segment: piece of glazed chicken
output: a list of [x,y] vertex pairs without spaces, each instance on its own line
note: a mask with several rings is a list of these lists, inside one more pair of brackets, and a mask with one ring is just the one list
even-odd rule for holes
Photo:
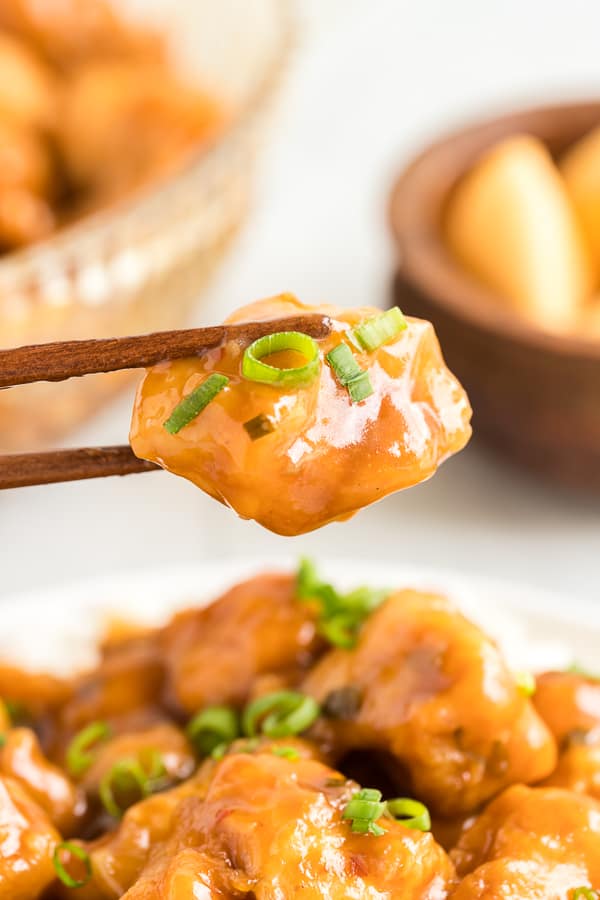
[[376,838],[369,834],[356,834],[341,813],[359,787],[320,762],[309,759],[291,760],[267,753],[228,755],[217,767],[203,797],[188,796],[179,806],[173,831],[166,841],[157,847],[137,882],[124,896],[129,900],[189,900],[193,898],[277,900],[281,898],[344,900],[349,897],[390,900],[444,900],[454,882],[454,871],[449,859],[430,834],[408,828],[393,819],[379,820],[385,832]]
[[[250,349],[233,340],[197,358],[162,363],[148,371],[138,391],[129,439],[136,454],[192,481],[209,494],[232,508],[243,518],[252,519],[282,535],[299,535],[335,520],[348,518],[357,510],[393,492],[418,484],[431,476],[445,459],[462,449],[470,437],[470,407],[463,389],[446,367],[431,323],[415,319],[404,320],[398,309],[383,315],[375,308],[343,309],[327,306],[307,307],[290,295],[282,295],[241,308],[228,322],[260,321],[307,313],[330,317],[331,333],[321,340],[294,338],[257,362],[255,344]],[[182,401],[212,379],[221,380],[219,391],[193,420],[174,431],[173,421]]]
[[451,854],[462,881],[453,895],[453,900],[541,900],[590,900],[597,897],[594,887],[600,886],[600,804],[593,800],[565,790],[549,788],[530,788],[516,784],[496,798],[464,834]]
[[402,591],[391,595],[367,618],[353,648],[331,648],[310,671],[301,689],[318,700],[326,714],[314,727],[310,735],[341,760],[350,750],[377,750],[391,778],[398,786],[423,799],[438,816],[451,817],[472,813],[503,788],[516,782],[533,783],[552,773],[556,760],[556,742],[511,672],[494,642],[466,618],[445,598],[416,591]]

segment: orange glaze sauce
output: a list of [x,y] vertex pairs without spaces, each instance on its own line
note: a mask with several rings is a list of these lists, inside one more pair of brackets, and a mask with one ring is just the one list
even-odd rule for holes
[[[350,515],[389,494],[419,483],[430,477],[444,460],[464,447],[470,436],[471,410],[465,392],[445,364],[431,323],[410,318],[406,330],[373,352],[353,351],[360,367],[369,371],[374,393],[362,402],[352,404],[347,389],[339,383],[325,356],[358,322],[381,311],[371,308],[306,307],[289,294],[248,305],[229,319],[232,323],[320,312],[333,320],[331,334],[319,341],[320,373],[308,386],[289,388],[258,383],[242,378],[241,367],[244,347],[232,341],[198,358],[165,362],[147,371],[136,398],[130,437],[134,453],[190,480],[217,499],[233,508],[242,518],[253,519],[270,530],[285,535],[297,535]],[[162,427],[174,408],[212,372],[228,375],[230,382],[199,416],[174,436]],[[262,414],[273,424],[273,431],[253,441],[243,424]],[[278,354],[279,364],[298,364],[298,354]]]

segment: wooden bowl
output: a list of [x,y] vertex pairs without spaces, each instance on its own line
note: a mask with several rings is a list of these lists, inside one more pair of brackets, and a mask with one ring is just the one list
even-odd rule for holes
[[407,167],[394,186],[390,204],[390,221],[399,251],[399,266],[394,283],[394,301],[407,313],[433,321],[449,366],[464,383],[473,404],[475,433],[512,459],[556,481],[600,492],[600,341],[574,336],[549,334],[520,318],[509,306],[466,273],[451,256],[441,237],[441,220],[448,195],[459,178],[468,171],[480,154],[504,137],[524,132],[541,138],[555,156],[600,123],[600,101],[531,109],[501,117],[459,131],[430,146]]

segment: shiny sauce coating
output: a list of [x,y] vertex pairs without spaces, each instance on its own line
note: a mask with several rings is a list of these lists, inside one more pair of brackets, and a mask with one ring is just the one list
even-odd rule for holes
[[[190,480],[212,496],[233,508],[242,518],[253,519],[270,530],[285,535],[298,535],[349,515],[391,493],[417,484],[429,478],[443,461],[464,447],[470,436],[470,406],[462,387],[445,366],[431,323],[409,318],[407,328],[373,352],[353,351],[358,365],[369,373],[374,394],[355,404],[324,357],[341,341],[348,343],[350,328],[380,311],[369,307],[347,310],[330,307],[306,307],[287,294],[242,308],[228,321],[241,322],[320,312],[332,320],[331,334],[318,342],[320,363],[318,376],[304,387],[285,388],[248,380],[240,374],[244,347],[232,341],[197,358],[162,363],[148,371],[138,391],[129,439],[136,454]],[[191,423],[173,436],[163,426],[177,404],[215,371],[229,377],[229,383]],[[272,430],[253,440],[244,424],[263,416]],[[282,354],[274,363],[285,364]]]

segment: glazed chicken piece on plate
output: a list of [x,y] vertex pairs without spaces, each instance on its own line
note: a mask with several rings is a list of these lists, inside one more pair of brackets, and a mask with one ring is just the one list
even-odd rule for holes
[[0,782],[0,900],[31,900],[40,896],[54,880],[56,875],[52,860],[55,846],[62,839],[45,812],[30,797],[26,790],[15,780],[2,776]]
[[98,720],[107,722],[113,732],[119,734],[145,729],[163,721],[165,716],[161,701],[165,682],[165,667],[155,645],[153,634],[146,638],[128,640],[110,650],[95,668],[82,674],[74,679],[69,696],[54,716],[52,735],[52,754],[62,762],[66,748],[74,736],[89,723]]
[[591,892],[581,898],[593,896],[592,888],[600,885],[600,804],[591,799],[564,790],[548,788],[533,788],[517,785],[508,789],[493,801],[460,840],[451,855],[463,880],[453,896],[453,900],[555,900],[569,900],[578,888],[586,888]]
[[534,703],[540,714],[553,732],[559,744],[560,753],[557,767],[544,784],[565,788],[600,799],[600,680],[577,671],[563,672],[548,672],[538,677]]
[[260,676],[277,677],[286,685],[297,683],[324,644],[316,632],[316,615],[310,607],[298,601],[295,590],[295,578],[289,575],[266,574],[255,577],[233,587],[206,608],[187,611],[175,617],[162,633],[161,645],[168,669],[168,693],[178,707],[190,714],[205,706],[216,704],[242,704],[251,696]]
[[[397,309],[384,314],[373,308],[306,307],[289,294],[245,306],[227,321],[236,323],[318,313],[331,319],[331,334],[317,341],[298,332],[280,332],[246,347],[233,340],[197,358],[162,363],[148,371],[138,391],[130,434],[134,453],[192,481],[213,497],[233,508],[242,518],[253,519],[270,530],[285,535],[297,535],[343,518],[395,491],[418,484],[433,475],[443,461],[463,448],[470,436],[470,407],[464,391],[445,364],[431,323],[415,319],[405,320]],[[194,418],[181,417],[187,404],[209,389],[217,391]]]
[[28,728],[8,728],[4,733],[4,743],[0,750],[0,774],[18,782],[27,793],[45,812],[55,827],[65,836],[73,834],[81,823],[86,811],[85,796],[64,771],[45,757],[35,732]]
[[[177,786],[146,798],[128,808],[117,826],[97,839],[84,845],[90,857],[91,880],[77,891],[77,900],[118,900],[128,889],[134,885],[149,862],[158,853],[162,859],[165,843],[173,836],[179,816],[180,804],[189,796],[201,801],[206,795],[208,786],[219,763],[209,758],[200,767],[194,775]],[[300,759],[319,759],[320,754],[317,748],[306,741],[295,738],[287,738],[279,740],[261,739],[251,752],[273,753],[284,749],[286,753],[293,752]],[[248,752],[248,740],[239,740],[231,746],[229,753]],[[72,891],[60,885],[57,890],[61,900],[72,900]]]
[[[460,816],[474,811],[503,788],[516,782],[535,782],[550,774],[556,762],[556,743],[507,666],[497,646],[478,627],[466,620],[446,598],[409,590],[390,595],[365,621],[354,649],[333,649],[324,655],[308,675],[301,689],[318,700],[326,712],[333,707],[333,714],[319,720],[311,734],[315,740],[333,748],[334,757],[341,759],[350,749],[385,751],[388,769],[401,788],[415,794],[441,816]],[[346,693],[354,697],[354,705],[337,714],[336,699]]]
[[544,673],[537,676],[535,693],[533,699],[534,705],[554,735],[560,746],[574,737],[581,736],[600,729],[600,680],[577,671],[557,671]]
[[187,900],[191,897],[269,900],[280,898],[315,898],[369,900],[444,900],[454,882],[453,866],[429,833],[409,829],[391,818],[379,821],[385,831],[380,835],[354,833],[342,812],[358,787],[323,764],[308,759],[291,760],[268,753],[227,755],[217,766],[203,798],[188,796],[179,806],[174,831],[162,846],[156,847],[142,876],[125,895],[126,900]]

